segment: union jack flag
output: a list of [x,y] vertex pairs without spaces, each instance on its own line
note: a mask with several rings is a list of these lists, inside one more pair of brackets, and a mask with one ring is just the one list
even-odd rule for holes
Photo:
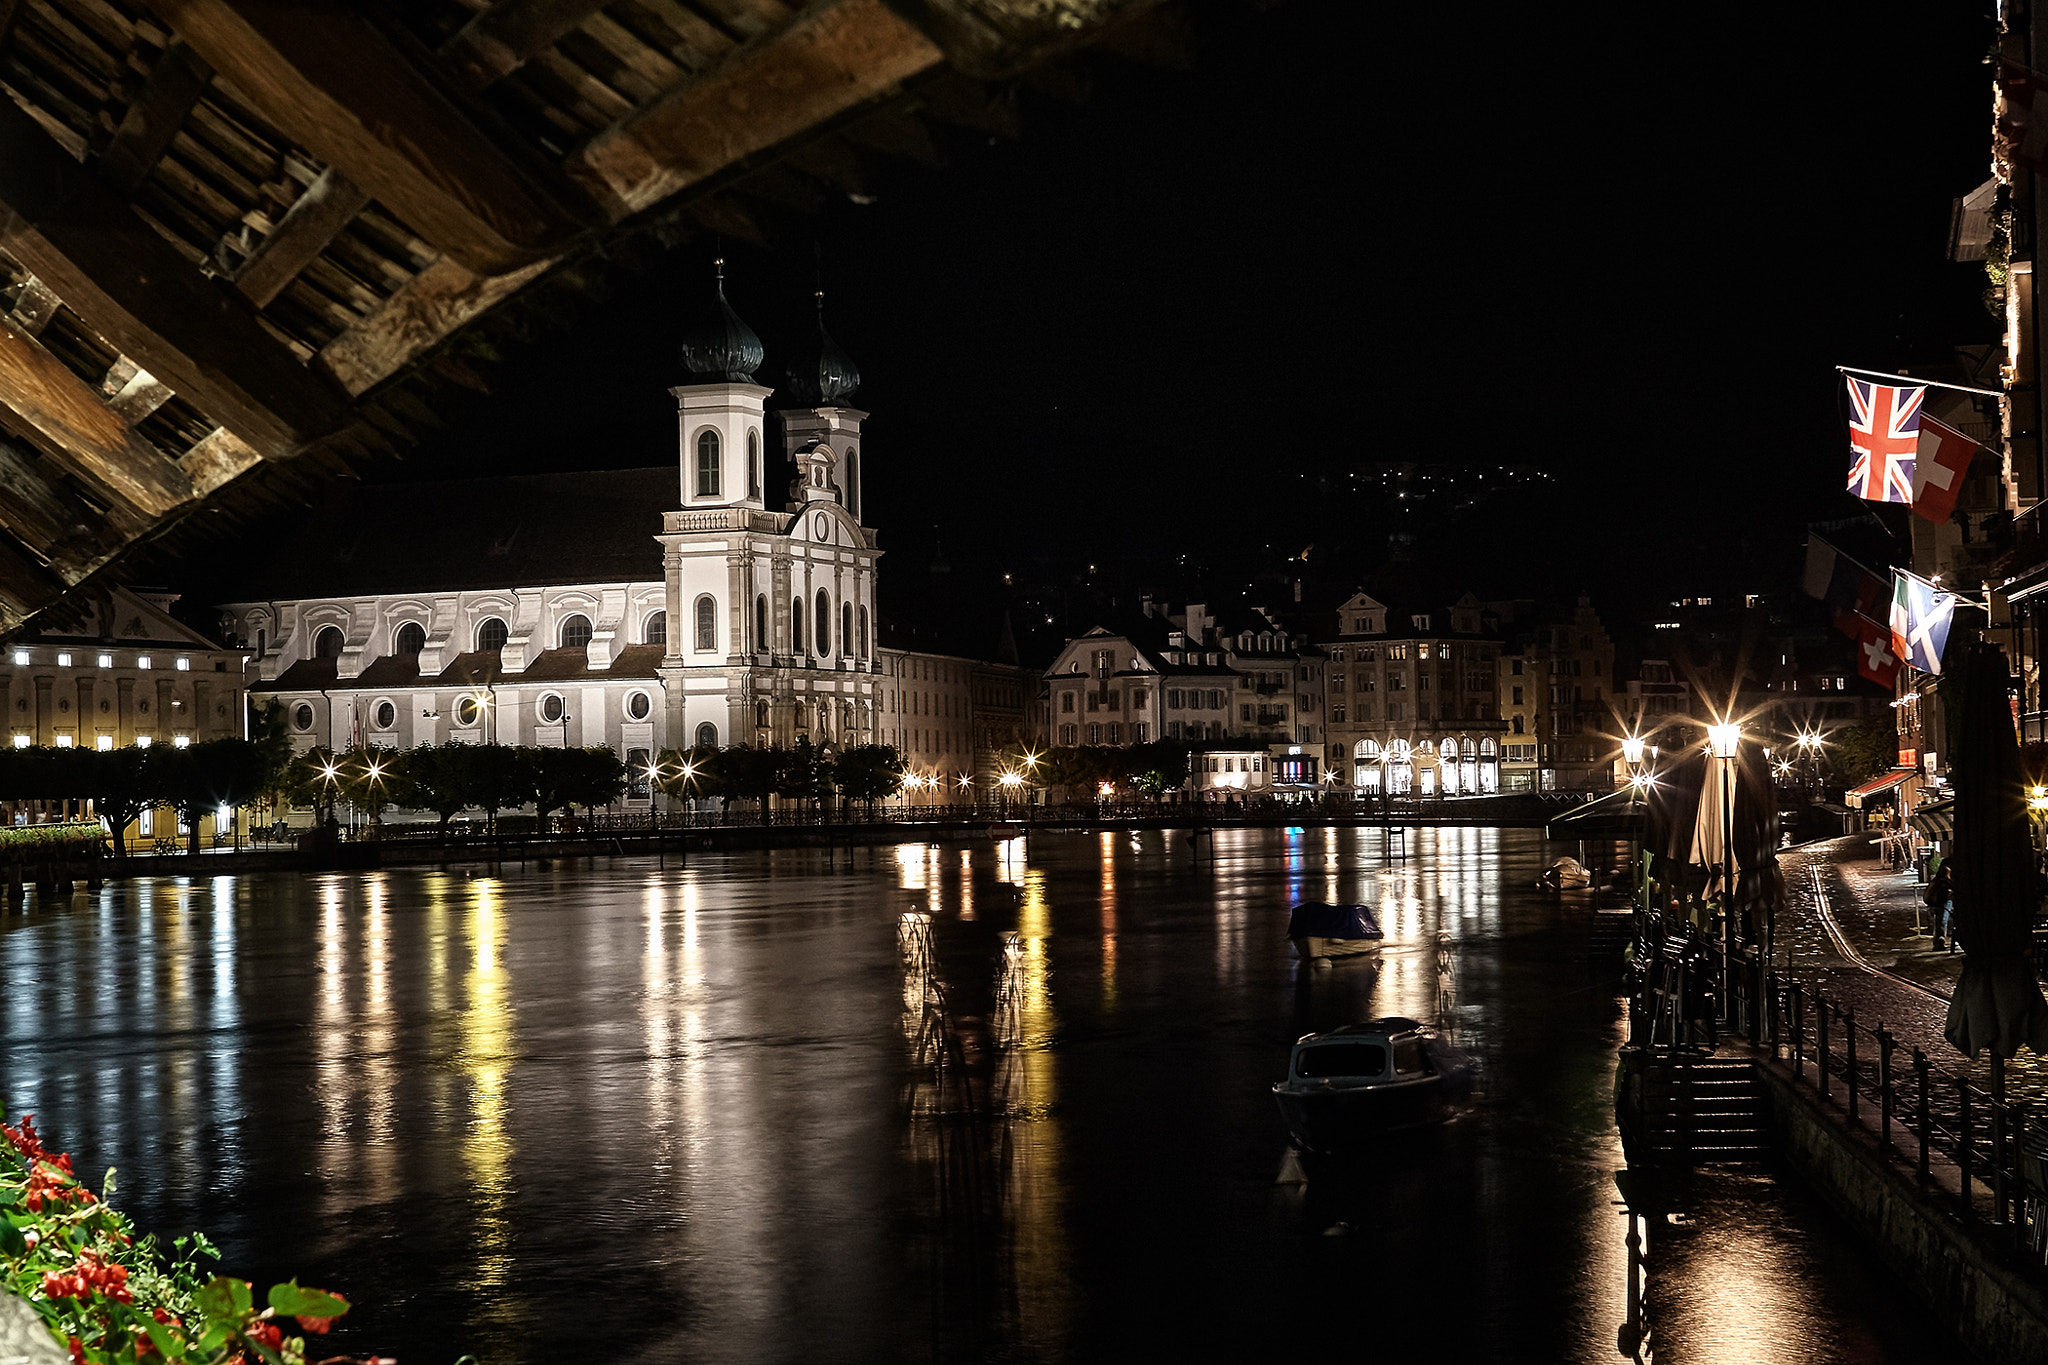
[[1918,445],[1921,402],[1925,388],[1882,386],[1846,375],[1851,405],[1850,438],[1853,458],[1847,489],[1866,500],[1912,504],[1914,464]]

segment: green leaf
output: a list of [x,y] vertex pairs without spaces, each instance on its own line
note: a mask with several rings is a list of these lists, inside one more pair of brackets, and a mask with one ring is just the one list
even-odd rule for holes
[[324,1318],[338,1317],[347,1312],[350,1305],[345,1299],[323,1290],[299,1286],[295,1278],[289,1282],[273,1286],[268,1293],[268,1304],[277,1314],[298,1317],[309,1316]]
[[201,1311],[209,1320],[226,1320],[238,1325],[249,1316],[253,1308],[252,1286],[247,1282],[218,1275],[197,1293],[196,1300]]
[[8,1221],[0,1220],[0,1255],[15,1257],[26,1255],[27,1251],[26,1241],[21,1230]]
[[152,1316],[138,1315],[137,1320],[159,1353],[168,1360],[178,1359],[177,1352],[182,1349],[182,1344],[167,1325],[156,1322]]
[[109,1167],[104,1176],[101,1196],[103,1200],[111,1199],[116,1190],[116,1168]]

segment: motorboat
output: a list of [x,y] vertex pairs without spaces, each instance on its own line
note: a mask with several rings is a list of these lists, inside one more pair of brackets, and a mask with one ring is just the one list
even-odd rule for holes
[[1272,1091],[1296,1143],[1307,1151],[1327,1155],[1341,1154],[1383,1133],[1447,1120],[1471,1102],[1474,1088],[1476,1060],[1413,1019],[1388,1017],[1302,1037],[1292,1046],[1287,1079],[1272,1086]]
[[1384,934],[1371,908],[1362,904],[1342,904],[1303,902],[1292,907],[1288,933],[1300,958],[1316,967],[1330,967],[1336,959],[1375,955],[1379,952]]

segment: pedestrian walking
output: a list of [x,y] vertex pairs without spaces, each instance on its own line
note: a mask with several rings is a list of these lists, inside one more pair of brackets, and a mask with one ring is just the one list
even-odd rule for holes
[[1943,860],[1936,868],[1923,894],[1923,898],[1932,912],[1933,949],[1938,952],[1945,950],[1955,952],[1952,923],[1953,884],[1948,860]]

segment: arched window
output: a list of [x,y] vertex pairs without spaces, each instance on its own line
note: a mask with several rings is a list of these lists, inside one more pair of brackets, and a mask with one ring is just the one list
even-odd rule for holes
[[814,633],[817,653],[822,656],[830,655],[831,651],[831,613],[829,595],[824,589],[819,589],[816,594],[815,605],[815,622]]
[[316,637],[315,646],[315,657],[321,659],[331,659],[338,658],[344,646],[344,634],[339,628],[330,626],[320,630]]
[[701,433],[697,441],[696,497],[715,497],[720,495],[720,455],[719,438],[715,431],[708,429]]
[[698,597],[695,606],[695,647],[698,652],[714,652],[716,648],[716,600],[709,595]]
[[859,608],[858,617],[858,649],[860,657],[864,659],[868,657],[868,609],[863,605]]
[[843,602],[841,609],[840,653],[850,655],[854,652],[854,609],[852,604]]
[[593,631],[589,618],[579,613],[571,615],[561,623],[559,635],[561,649],[582,649],[587,647],[592,637]]
[[770,722],[770,703],[765,700],[757,700],[756,705],[756,721],[757,727],[766,729]]
[[858,521],[860,514],[860,482],[857,450],[851,447],[846,451],[845,489],[846,503],[849,513]]
[[1438,747],[1440,760],[1445,763],[1454,763],[1458,756],[1458,747],[1456,741],[1448,737],[1443,739]]
[[395,652],[401,656],[411,656],[420,654],[423,650],[426,642],[426,634],[424,629],[419,623],[409,622],[400,627],[395,638]]
[[757,651],[767,651],[770,647],[768,624],[768,606],[765,595],[757,595],[755,607],[755,647]]
[[651,796],[650,753],[644,749],[630,749],[627,754],[627,767],[629,778],[628,795],[630,799],[647,799]]
[[668,642],[668,624],[665,610],[660,610],[651,614],[647,619],[643,633],[645,644],[666,646]]
[[758,498],[761,494],[759,463],[759,433],[751,428],[748,433],[747,465],[748,497]]
[[1480,742],[1479,750],[1482,757],[1493,758],[1497,755],[1496,743],[1490,737]]
[[804,653],[804,607],[801,597],[792,598],[791,609],[791,647],[794,654]]
[[478,626],[476,636],[476,646],[479,651],[490,652],[502,649],[508,637],[508,629],[505,622],[498,618],[493,617],[485,620]]

